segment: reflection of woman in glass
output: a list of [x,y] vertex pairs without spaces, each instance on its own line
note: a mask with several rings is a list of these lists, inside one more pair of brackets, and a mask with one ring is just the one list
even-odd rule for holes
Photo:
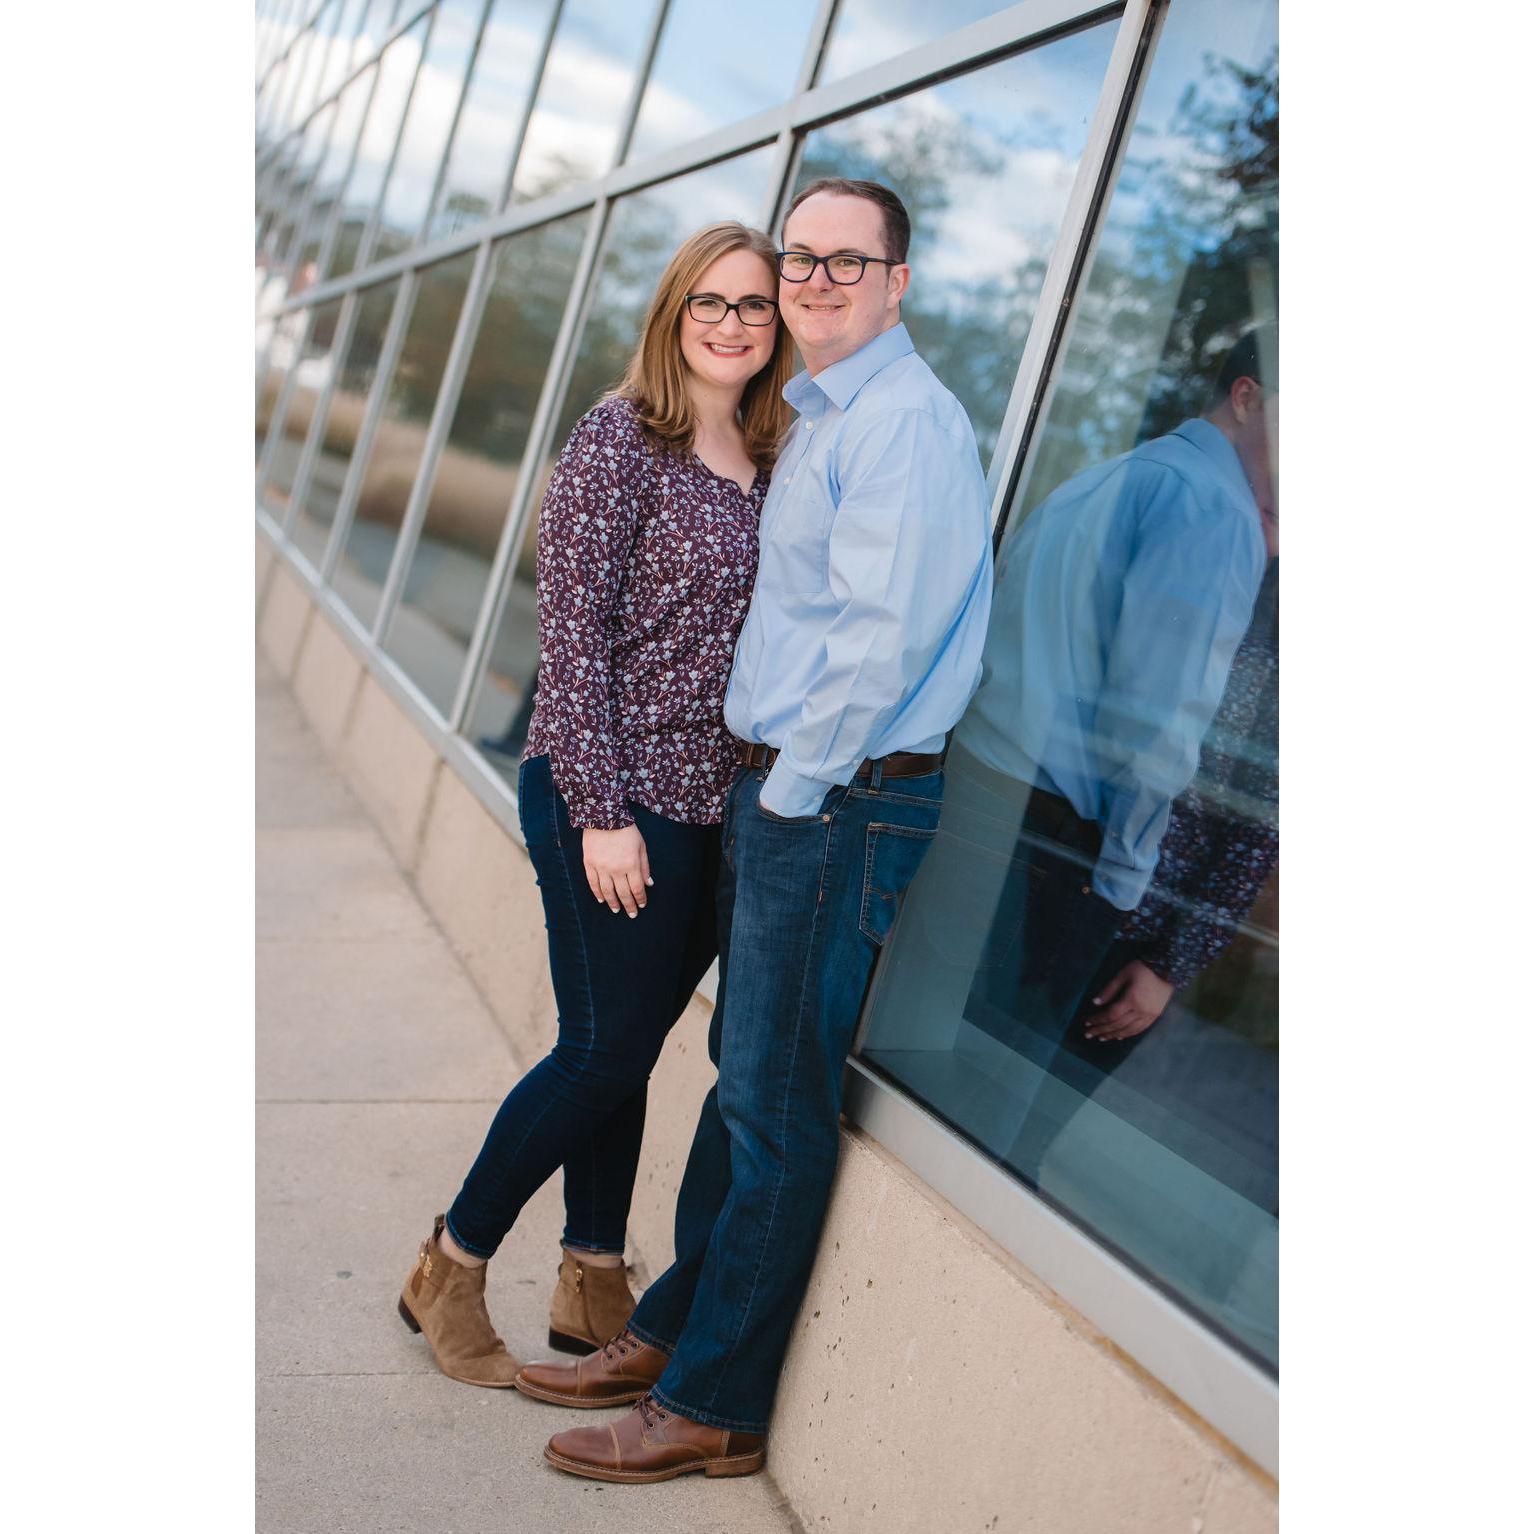
[[764,234],[733,222],[707,226],[682,244],[662,276],[624,380],[577,423],[555,469],[541,511],[538,554],[539,682],[518,790],[521,822],[544,902],[559,1025],[556,1045],[506,1097],[456,1199],[422,1246],[399,1303],[406,1324],[425,1333],[442,1371],[469,1384],[510,1386],[517,1369],[484,1309],[485,1267],[529,1197],[563,1165],[567,1224],[558,1285],[551,1308],[550,1344],[585,1353],[619,1333],[634,1307],[622,1258],[646,1108],[646,1083],[666,1035],[716,955],[714,889],[724,797],[736,760],[721,713],[733,651],[755,578],[758,518],[787,411],[781,392],[791,373],[791,344],[777,317],[774,247]]

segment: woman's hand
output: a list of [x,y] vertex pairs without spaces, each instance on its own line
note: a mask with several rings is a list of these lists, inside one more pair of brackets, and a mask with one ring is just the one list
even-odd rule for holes
[[1119,971],[1092,1003],[1102,1009],[1088,1017],[1085,1030],[1087,1038],[1098,1040],[1120,1040],[1133,1037],[1147,1030],[1163,1013],[1175,989],[1139,960],[1133,960]]
[[583,854],[585,873],[594,896],[607,904],[615,914],[622,906],[632,919],[647,904],[646,888],[652,884],[645,842],[636,824],[617,829],[586,828],[583,832]]

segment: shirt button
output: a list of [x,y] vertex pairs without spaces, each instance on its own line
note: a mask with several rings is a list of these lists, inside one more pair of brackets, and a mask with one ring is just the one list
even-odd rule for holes
[[807,420],[805,424],[807,432],[813,432],[814,428],[814,422],[811,420]]

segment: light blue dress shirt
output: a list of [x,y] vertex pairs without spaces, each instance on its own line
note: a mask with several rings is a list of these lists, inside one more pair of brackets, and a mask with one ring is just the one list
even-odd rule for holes
[[989,610],[992,572],[987,491],[971,426],[963,408],[915,352],[904,325],[897,325],[814,377],[803,371],[786,385],[783,396],[798,413],[775,468],[760,523],[760,558],[753,599],[739,639],[725,705],[726,724],[738,738],[779,748],[759,801],[771,812],[788,817],[814,814],[830,788],[850,782],[864,759],[898,751],[937,752],[977,686]]
[[1173,801],[1194,777],[1202,741],[1223,693],[1234,653],[1250,623],[1267,558],[1256,501],[1232,444],[1212,422],[1191,418],[1172,432],[1071,478],[1053,492],[1003,545],[998,562],[994,612],[980,688],[955,737],[968,751],[999,772],[1067,798],[1078,815],[1104,828],[1092,887],[1120,910],[1137,906],[1151,879]]

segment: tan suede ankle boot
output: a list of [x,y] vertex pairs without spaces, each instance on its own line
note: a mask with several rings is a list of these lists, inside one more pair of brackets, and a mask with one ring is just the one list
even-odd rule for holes
[[443,1374],[462,1382],[492,1388],[511,1387],[520,1367],[493,1329],[484,1302],[488,1264],[471,1267],[453,1261],[441,1250],[439,1238],[444,1228],[444,1216],[437,1215],[431,1236],[421,1245],[416,1264],[408,1276],[399,1303],[399,1313],[409,1328],[424,1335]]
[[604,1345],[624,1329],[637,1303],[629,1289],[626,1266],[594,1266],[564,1252],[560,1266],[557,1287],[551,1299],[549,1346],[562,1352],[585,1354]]

